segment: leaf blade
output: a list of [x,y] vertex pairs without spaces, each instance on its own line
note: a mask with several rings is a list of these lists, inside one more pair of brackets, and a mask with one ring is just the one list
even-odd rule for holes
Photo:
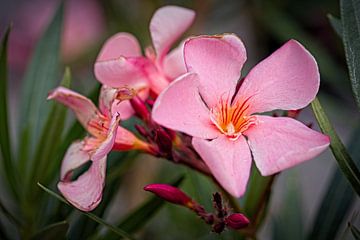
[[[119,236],[128,239],[133,240],[134,238],[129,234],[123,230],[116,227],[102,220],[102,219],[95,215],[89,212],[84,212],[77,209],[73,207],[74,209],[78,211],[82,214],[99,223],[105,226],[113,232]],[[72,207],[73,206],[69,203],[62,197],[56,193],[47,188],[40,183],[36,184],[43,190],[47,193],[56,198],[67,205]]]
[[340,0],[340,9],[342,25],[342,36],[345,52],[346,59],[351,83],[354,96],[357,104],[360,109],[360,0]]
[[[21,172],[25,172],[28,168],[27,165],[29,158],[29,153],[32,154],[36,142],[38,142],[39,134],[46,120],[41,116],[46,116],[50,111],[50,104],[45,101],[46,97],[48,91],[56,86],[58,77],[60,62],[60,44],[63,19],[64,5],[62,1],[48,27],[37,44],[29,65],[26,71],[23,81],[24,84],[21,93],[22,100],[21,98],[19,125],[21,146],[20,144],[21,150],[26,149],[30,152],[24,154],[21,159]],[[22,138],[26,138],[24,142]]]
[[66,239],[66,235],[69,227],[69,225],[67,221],[62,221],[47,226],[34,235],[31,239],[31,240],[42,239],[40,240],[45,240],[62,239],[60,240]]
[[318,123],[323,133],[328,135],[331,139],[330,147],[332,152],[334,156],[337,161],[338,165],[347,179],[350,183],[356,193],[360,196],[360,172],[340,139],[335,131],[323,109],[319,101],[316,97],[312,103],[311,102],[312,109],[314,113]]
[[[336,235],[339,230],[336,226],[340,226],[351,207],[355,199],[355,194],[352,189],[346,178],[342,174],[340,168],[335,168],[333,174],[329,183],[326,193],[323,198],[320,206],[317,211],[314,223],[310,232],[309,231],[308,239],[321,240],[331,239],[332,237]],[[350,154],[356,162],[356,163],[360,163],[360,148],[358,148],[360,141],[360,126],[351,138],[350,144],[348,149]]]

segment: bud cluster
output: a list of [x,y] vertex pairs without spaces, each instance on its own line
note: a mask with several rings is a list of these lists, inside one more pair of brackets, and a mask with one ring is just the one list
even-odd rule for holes
[[212,231],[216,233],[221,233],[227,228],[237,230],[242,229],[247,227],[250,223],[249,219],[244,215],[240,213],[235,213],[229,214],[228,208],[223,204],[222,196],[217,192],[213,194],[213,202],[214,212],[207,212],[204,207],[189,197],[189,196],[179,189],[173,186],[165,184],[150,184],[144,187],[144,191],[145,190],[153,193],[159,197],[171,203],[186,207],[192,211],[202,219],[203,219],[205,223],[212,226]]

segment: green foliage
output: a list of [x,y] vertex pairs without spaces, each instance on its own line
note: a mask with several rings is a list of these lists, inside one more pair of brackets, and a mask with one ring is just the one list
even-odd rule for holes
[[[345,176],[344,176],[339,168],[334,169],[334,170],[326,192],[322,199],[321,204],[318,210],[311,230],[308,239],[314,239],[324,240],[332,238],[340,230],[339,227],[350,209],[354,200],[355,200],[356,196]],[[358,165],[360,162],[360,127],[354,133],[349,145],[349,153]]]
[[345,147],[335,131],[327,116],[322,107],[319,100],[316,98],[311,104],[314,113],[318,123],[323,133],[328,135],[331,140],[330,147],[335,158],[340,168],[355,191],[360,195],[360,173],[356,165],[347,151]]
[[359,240],[360,238],[360,233],[359,229],[354,226],[353,224],[349,223],[350,230],[356,240]]
[[9,26],[1,40],[0,47],[0,149],[1,155],[0,160],[3,168],[2,175],[7,177],[5,180],[7,180],[14,196],[17,197],[18,193],[17,194],[16,188],[17,182],[16,182],[14,166],[13,159],[13,155],[11,145],[11,139],[9,133],[10,126],[8,116],[7,93],[7,83],[8,79],[7,66],[7,53],[8,41],[10,33],[11,28]]
[[342,37],[345,51],[347,64],[351,83],[353,92],[358,106],[360,109],[360,0],[341,0],[340,5],[342,33]]
[[48,226],[44,228],[32,237],[31,240],[35,240],[39,239],[44,240],[50,240],[57,239],[59,240],[66,239],[66,236],[69,226],[68,222],[64,221],[60,221],[62,222],[55,223]]
[[59,53],[62,28],[64,7],[62,2],[54,17],[40,40],[37,44],[29,65],[26,72],[23,80],[22,99],[20,107],[20,113],[19,126],[21,143],[20,144],[20,148],[22,151],[20,171],[24,173],[29,169],[28,167],[31,163],[30,159],[36,147],[45,122],[44,116],[48,116],[51,110],[50,104],[44,100],[46,99],[48,92],[58,84],[60,60],[60,56]]
[[285,195],[283,201],[281,201],[281,206],[280,213],[276,216],[274,216],[273,233],[273,239],[280,240],[285,240],[289,239],[296,240],[304,240],[304,227],[302,215],[301,194],[301,189],[297,181],[297,176],[294,171],[290,171],[286,176],[284,191]]
[[[130,240],[134,239],[133,237],[123,230],[116,227],[106,222],[94,214],[92,213],[87,212],[83,212],[73,207],[74,209],[80,212],[84,215],[96,222],[106,227],[118,236],[123,237]],[[47,193],[54,197],[63,203],[67,204],[67,205],[71,207],[73,206],[69,203],[62,197],[44,186],[42,184],[38,183],[38,186],[42,189]]]

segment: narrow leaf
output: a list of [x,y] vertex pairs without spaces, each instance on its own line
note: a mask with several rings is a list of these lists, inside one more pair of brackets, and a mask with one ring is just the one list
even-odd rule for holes
[[1,40],[0,47],[0,148],[1,156],[3,167],[3,172],[9,185],[15,196],[17,196],[16,187],[16,182],[14,175],[13,159],[11,145],[11,141],[9,133],[10,126],[8,120],[7,90],[7,82],[8,78],[7,73],[7,49],[10,30],[9,26]]
[[281,204],[282,207],[279,212],[274,218],[273,231],[273,239],[280,240],[285,240],[289,239],[294,240],[304,240],[304,235],[303,226],[304,226],[302,214],[301,195],[300,196],[301,190],[297,181],[297,176],[294,171],[290,171],[291,175],[287,173],[285,184],[285,190],[286,194]]
[[46,192],[52,196],[56,198],[60,201],[72,207],[76,210],[80,212],[82,214],[99,223],[106,227],[120,237],[123,237],[130,240],[134,239],[133,237],[123,230],[116,227],[106,222],[97,216],[89,212],[84,212],[79,210],[75,208],[62,197],[61,196],[42,185],[43,184],[38,183],[38,186],[44,190]]
[[330,14],[327,15],[327,16],[332,27],[340,38],[342,38],[342,25],[341,20],[337,18]]
[[39,239],[44,240],[65,240],[66,238],[66,236],[69,226],[68,222],[64,221],[56,223],[55,223],[48,226],[43,229],[34,235],[31,239],[31,240],[35,240]]
[[251,176],[249,181],[248,190],[245,196],[244,210],[247,216],[251,219],[251,223],[256,227],[260,225],[265,215],[271,194],[271,190],[274,179],[276,175],[265,177],[261,175],[257,168],[253,166],[252,169]]
[[353,188],[357,193],[360,197],[360,173],[356,165],[347,151],[345,147],[338,136],[330,122],[322,107],[319,100],[316,98],[311,104],[314,113],[322,132],[330,137],[331,140],[330,147],[335,158],[340,168]]
[[[351,208],[356,196],[349,183],[339,168],[336,168],[328,185],[326,193],[323,198],[320,206],[317,211],[315,220],[309,235],[308,240],[323,240],[330,239],[338,233],[339,227],[347,214]],[[349,153],[358,165],[360,162],[360,148],[358,147],[360,144],[360,126],[354,133],[349,146]]]
[[359,229],[354,226],[353,224],[349,223],[349,225],[351,232],[356,240],[360,240],[360,233]]
[[360,109],[360,0],[340,0],[340,7],[342,26],[342,30],[343,40],[346,58],[350,78],[353,92],[358,106]]
[[[48,179],[48,175],[51,174],[53,175],[54,167],[58,166],[61,160],[57,153],[61,145],[61,138],[64,128],[67,108],[60,104],[55,102],[52,102],[51,112],[48,114],[47,119],[41,134],[32,163],[32,167],[29,180],[27,182],[36,187],[36,182],[41,181]],[[61,85],[65,87],[70,87],[71,79],[71,74],[68,68],[65,71]],[[32,196],[36,197],[33,188],[29,188]]]
[[[22,99],[20,107],[20,119],[19,126],[20,132],[21,150],[28,149],[32,155],[35,143],[37,143],[42,129],[45,122],[45,117],[49,114],[51,105],[45,100],[48,92],[57,85],[59,74],[60,57],[59,53],[63,18],[63,3],[61,3],[51,22],[38,43],[37,44],[30,63],[26,71],[23,83],[22,94]],[[26,165],[29,159],[27,155],[29,154],[25,152],[25,156],[23,156],[21,165],[22,167],[21,172],[23,172],[27,169]],[[30,144],[30,146],[25,146],[22,144]]]

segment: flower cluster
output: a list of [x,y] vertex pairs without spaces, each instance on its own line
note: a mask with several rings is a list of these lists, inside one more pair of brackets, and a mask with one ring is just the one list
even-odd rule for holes
[[[153,46],[146,48],[144,57],[135,37],[128,33],[118,33],[106,42],[100,52],[94,67],[95,76],[102,84],[98,109],[89,99],[61,86],[50,93],[49,98],[60,102],[72,109],[80,122],[89,134],[82,141],[77,141],[70,146],[64,158],[61,169],[61,177],[58,187],[66,199],[79,209],[91,212],[100,202],[105,181],[106,157],[110,151],[121,151],[138,150],[179,163],[184,164],[212,177],[229,193],[236,197],[242,196],[245,192],[253,159],[262,175],[271,175],[317,156],[329,145],[329,137],[313,130],[291,117],[273,117],[257,114],[279,109],[291,111],[288,116],[294,116],[314,99],[318,91],[320,79],[317,64],[314,58],[301,44],[294,40],[290,40],[270,56],[259,63],[240,81],[241,69],[246,60],[246,50],[241,40],[234,34],[190,37],[171,51],[172,46],[194,21],[195,13],[191,10],[173,6],[166,6],[156,11],[150,23],[150,29]],[[216,194],[213,202],[218,203],[216,219],[212,223],[214,232],[221,232],[225,226],[236,229],[242,228],[248,224],[245,217],[239,213],[229,215],[219,213],[223,210]],[[204,219],[206,214],[197,209],[189,196],[179,192],[176,199],[170,191],[176,190],[160,185],[145,187],[145,189],[160,191],[159,195],[171,202],[183,205],[193,210]],[[139,136],[121,127],[121,120],[125,120],[135,115],[142,120],[143,125],[136,125]],[[77,179],[72,178],[73,170],[91,161],[91,167]]]

